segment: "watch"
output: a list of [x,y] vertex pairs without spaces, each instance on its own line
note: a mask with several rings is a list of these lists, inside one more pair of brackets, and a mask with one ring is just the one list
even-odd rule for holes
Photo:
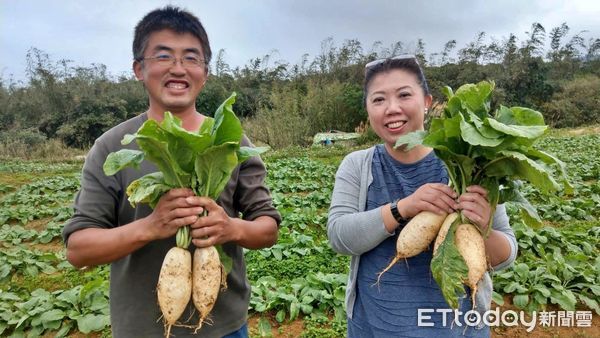
[[402,223],[404,220],[404,219],[401,215],[398,209],[397,204],[400,199],[398,198],[391,202],[390,210],[394,218],[398,223]]

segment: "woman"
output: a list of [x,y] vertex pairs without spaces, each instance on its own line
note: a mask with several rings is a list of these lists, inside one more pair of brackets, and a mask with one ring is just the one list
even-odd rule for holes
[[[335,252],[352,256],[346,299],[348,319],[348,337],[442,337],[461,336],[489,337],[489,328],[484,325],[468,326],[461,320],[453,324],[454,314],[446,312],[449,308],[430,272],[431,249],[396,265],[382,276],[380,283],[376,286],[377,274],[383,270],[395,255],[396,239],[406,222],[421,211],[448,213],[459,210],[476,225],[485,230],[490,223],[491,209],[486,197],[487,191],[479,186],[472,186],[460,197],[448,186],[448,176],[442,161],[436,157],[432,149],[424,146],[417,146],[408,151],[393,148],[399,136],[424,128],[424,119],[432,100],[422,69],[414,56],[400,56],[371,62],[365,66],[364,99],[371,126],[384,143],[367,149],[351,153],[342,162],[337,172],[328,221],[328,237]],[[494,270],[506,267],[514,261],[518,247],[503,205],[499,204],[493,217],[493,229],[485,242],[488,261]],[[486,273],[479,285],[476,308],[480,313],[490,308],[492,287],[490,276]],[[460,309],[463,313],[473,308],[469,296],[461,298]],[[419,318],[419,309],[428,309],[427,318]]]

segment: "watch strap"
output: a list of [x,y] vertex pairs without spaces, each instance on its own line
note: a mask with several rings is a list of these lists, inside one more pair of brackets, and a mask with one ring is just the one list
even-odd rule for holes
[[398,198],[391,202],[390,210],[392,215],[397,222],[400,223],[404,221],[404,219],[401,215],[398,209],[397,204],[400,199]]

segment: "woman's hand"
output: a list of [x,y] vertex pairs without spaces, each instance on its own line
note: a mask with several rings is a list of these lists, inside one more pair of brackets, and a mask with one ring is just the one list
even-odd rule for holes
[[191,226],[192,243],[197,247],[206,247],[225,243],[238,240],[238,229],[222,207],[217,204],[214,200],[206,197],[199,197],[196,196],[187,198],[190,202],[197,203],[206,209],[208,215],[199,217]]
[[447,185],[440,183],[428,183],[418,188],[414,193],[398,202],[398,208],[400,213],[403,218],[410,218],[423,211],[430,211],[436,213],[436,214],[451,213],[458,207],[458,203],[454,200],[457,196],[453,189]]
[[461,195],[458,199],[458,209],[462,210],[462,214],[470,220],[474,224],[479,226],[483,233],[486,232],[490,222],[491,216],[491,207],[487,199],[488,191],[482,187],[477,185],[466,187],[467,192]]

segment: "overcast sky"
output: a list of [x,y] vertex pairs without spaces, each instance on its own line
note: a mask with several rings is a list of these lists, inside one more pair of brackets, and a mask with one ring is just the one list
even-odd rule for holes
[[420,37],[425,41],[427,54],[441,51],[446,42],[453,39],[457,40],[456,49],[460,49],[475,38],[480,31],[486,32],[487,42],[492,38],[502,41],[513,32],[522,42],[534,22],[542,23],[547,32],[565,22],[570,26],[569,37],[583,30],[589,31],[582,34],[586,41],[590,38],[600,38],[600,0],[514,0],[492,1],[466,0],[393,1],[375,0],[368,1],[348,0],[303,0],[299,1],[269,0],[244,1],[240,0],[201,1],[113,0],[92,1],[0,0],[0,78],[25,79],[26,53],[33,46],[47,53],[54,62],[63,59],[73,60],[73,66],[88,66],[94,63],[105,64],[111,75],[131,74],[131,47],[134,25],[150,10],[169,4],[177,5],[189,10],[198,16],[206,28],[214,55],[221,49],[225,49],[225,61],[232,66],[244,66],[250,59],[272,54],[271,60],[283,60],[293,64],[299,63],[303,54],[308,52],[310,61],[320,52],[322,41],[331,36],[336,46],[341,46],[346,39],[358,39],[366,51],[377,41],[381,41],[384,47],[400,40],[411,51]]

